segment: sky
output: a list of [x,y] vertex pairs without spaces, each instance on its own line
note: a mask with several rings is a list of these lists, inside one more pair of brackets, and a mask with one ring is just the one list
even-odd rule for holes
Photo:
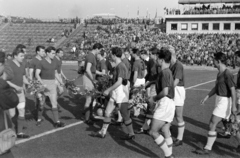
[[178,5],[178,0],[0,0],[0,15],[7,16],[32,17],[32,18],[49,19],[68,18],[72,18],[77,16],[80,18],[84,18],[91,17],[95,14],[106,13],[110,13],[115,14],[120,17],[137,17],[138,7],[139,9],[139,17],[146,17],[148,11],[151,18],[155,17],[156,11],[158,16],[164,16],[164,7],[171,8],[181,8],[181,5]]

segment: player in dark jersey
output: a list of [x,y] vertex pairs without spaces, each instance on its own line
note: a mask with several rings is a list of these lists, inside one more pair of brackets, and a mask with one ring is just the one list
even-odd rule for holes
[[217,137],[216,127],[218,123],[224,119],[229,119],[229,118],[231,114],[236,115],[237,110],[236,105],[236,93],[235,88],[234,77],[232,73],[226,68],[226,64],[227,58],[225,54],[221,52],[219,52],[214,54],[214,64],[216,68],[217,68],[219,72],[217,76],[216,83],[214,87],[205,98],[201,101],[201,105],[205,105],[204,104],[207,100],[207,99],[216,94],[215,108],[213,111],[209,126],[209,129],[207,143],[204,148],[200,150],[196,150],[196,154],[206,155],[210,154],[213,145]]
[[[151,97],[156,95],[156,91],[155,84],[158,74],[158,67],[156,62],[157,58],[157,54],[158,54],[160,50],[154,47],[150,49],[150,57],[147,68],[147,74],[145,78],[146,80],[146,85],[144,86],[148,87],[148,84],[152,85],[150,87],[146,89],[148,97]],[[153,107],[149,106],[151,105],[149,104],[148,103],[147,110],[145,117],[145,121],[142,127],[134,132],[137,134],[148,134],[149,126],[151,122],[152,118],[152,113]]]
[[[62,70],[62,61],[61,57],[62,58],[64,54],[62,49],[60,48],[56,50],[56,54],[54,59],[54,63],[55,62],[57,66],[57,70],[59,78],[61,80],[61,84],[62,82],[63,84],[62,77],[66,80],[67,79]],[[58,88],[58,94],[61,95],[63,94],[64,90],[63,86],[61,86],[59,82],[56,80],[57,90]]]
[[[161,48],[160,53],[156,56],[158,56],[157,63],[161,68],[161,72],[158,74],[158,78],[156,82],[156,89],[157,95],[150,97],[149,102],[152,106],[155,102],[156,103],[149,133],[159,147],[163,150],[165,157],[173,157],[172,152],[172,146],[173,140],[172,142],[171,134],[169,129],[170,125],[173,120],[175,112],[175,107],[173,99],[174,97],[174,87],[172,73],[170,69],[169,70],[171,59],[171,52],[166,48]],[[164,137],[158,132],[162,130]]]
[[62,86],[64,85],[60,78],[59,77],[56,64],[53,59],[54,59],[56,49],[53,47],[51,46],[46,49],[46,57],[43,59],[41,61],[39,65],[37,65],[36,70],[36,77],[41,84],[45,86],[46,90],[44,92],[45,95],[48,96],[52,105],[52,110],[54,118],[54,127],[58,128],[59,127],[64,127],[64,123],[60,122],[59,117],[59,115],[57,107],[57,86],[55,82],[55,79],[58,79],[57,80],[60,84]]
[[107,130],[111,121],[111,120],[110,116],[114,109],[115,109],[115,105],[114,102],[117,102],[116,103],[120,109],[121,114],[123,118],[125,124],[128,130],[128,135],[120,139],[125,140],[131,140],[135,138],[135,137],[132,126],[132,121],[130,117],[130,114],[128,110],[129,102],[128,104],[129,98],[129,83],[127,80],[128,71],[124,63],[121,61],[122,53],[121,49],[117,47],[113,47],[115,48],[112,48],[112,59],[114,60],[115,70],[116,72],[114,78],[113,77],[114,82],[113,86],[104,91],[104,95],[109,96],[110,96],[110,98],[107,106],[105,112],[105,117],[103,121],[103,125],[101,130],[97,132],[93,132],[89,135],[95,137],[105,138]]
[[[19,103],[17,106],[18,113],[19,113],[17,121],[17,137],[20,138],[29,138],[29,135],[23,133],[23,126],[24,128],[26,124],[25,117],[25,107],[26,103],[25,96],[23,88],[24,84],[26,84],[28,85],[29,83],[25,75],[25,65],[22,64],[24,57],[24,51],[20,49],[18,49],[13,52],[13,58],[12,62],[10,59],[9,64],[10,66],[13,71],[14,75],[13,79],[9,81],[7,81],[10,86],[15,89],[19,99]],[[9,111],[11,117],[12,119],[15,115],[15,108],[11,109]]]
[[185,127],[185,123],[183,119],[183,110],[185,98],[185,94],[186,94],[184,86],[184,69],[182,63],[176,59],[176,57],[175,50],[173,46],[168,46],[168,48],[170,51],[172,55],[170,70],[172,71],[174,82],[175,95],[174,100],[176,108],[175,114],[176,120],[178,124],[178,134],[177,139],[174,143],[174,146],[177,146],[182,145],[182,141]]
[[96,75],[96,79],[97,79],[102,76],[107,74],[108,72],[105,58],[104,57],[105,52],[103,51],[102,51],[96,55],[97,59]]
[[29,78],[29,65],[26,58],[27,53],[26,46],[21,44],[18,44],[14,50],[13,52],[16,51],[20,50],[24,52],[24,55],[25,57],[22,63],[25,68],[25,71],[27,79]]
[[[45,51],[45,47],[43,46],[37,46],[36,49],[36,56],[30,61],[29,66],[29,76],[31,81],[37,79],[35,75],[36,71],[36,67],[37,68],[41,61],[46,55]],[[42,123],[43,119],[42,117],[44,104],[45,104],[45,98],[44,94],[39,93],[35,95],[36,105],[37,113],[38,113],[37,117],[37,121],[36,125],[38,126]]]
[[[174,86],[172,74],[170,68],[169,70],[171,59],[171,52],[166,48],[162,48],[159,54],[158,55],[157,64],[161,67],[161,71],[158,76],[158,78],[156,82],[156,89],[157,95],[150,97],[149,101],[150,105],[156,103],[149,133],[152,137],[158,146],[163,150],[165,157],[170,157],[170,158],[174,157],[172,154],[172,143],[173,143],[170,132],[169,127],[170,129],[170,125],[173,120],[175,112],[175,107],[173,99],[174,97]],[[162,130],[164,137],[158,132]]]
[[[94,88],[94,83],[96,72],[96,68],[97,64],[96,57],[95,55],[99,53],[103,47],[100,43],[97,43],[93,45],[93,50],[89,53],[88,54],[85,59],[85,71],[83,77],[83,85],[84,85],[86,89],[91,90],[95,89]],[[84,107],[85,115],[85,123],[89,125],[93,125],[93,122],[90,120],[92,109],[91,105],[92,101],[93,101],[91,96],[86,96],[86,99]]]
[[133,76],[133,80],[132,82],[134,87],[138,87],[142,85],[145,85],[145,77],[147,73],[146,67],[144,61],[142,61],[140,57],[141,53],[138,49],[134,49],[132,50],[133,52],[133,56],[135,60],[132,68]]

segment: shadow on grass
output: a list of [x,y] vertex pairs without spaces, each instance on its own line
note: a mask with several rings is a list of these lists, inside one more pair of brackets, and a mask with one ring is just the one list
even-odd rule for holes
[[[202,129],[206,130],[206,135],[202,135],[191,131],[187,129],[185,129],[184,134],[183,142],[188,145],[191,146],[197,150],[198,149],[202,149],[205,145],[207,142],[207,137],[208,125],[192,119],[190,118],[184,117],[185,121],[185,122],[196,123],[192,125],[196,125],[200,128],[204,128]],[[236,147],[230,146],[228,144],[224,144],[217,141],[219,139],[217,138],[213,146],[212,151],[213,152],[218,155],[221,156],[229,157],[229,156],[238,158],[239,156],[236,152],[235,154],[233,149]],[[178,129],[177,126],[173,125],[172,128],[172,136],[176,138]],[[221,149],[226,149],[229,151],[223,150]],[[195,150],[191,152],[195,153]]]
[[[108,131],[106,137],[109,136],[111,136],[114,141],[119,145],[124,147],[128,149],[143,155],[147,157],[160,157],[155,153],[153,152],[149,149],[142,145],[138,143],[134,140],[126,141],[120,139],[120,137],[124,137],[126,134],[124,128],[125,125],[119,126],[110,125],[108,129]],[[94,126],[90,126],[85,130],[93,132],[92,131],[96,132],[100,130],[102,126],[103,122],[101,121],[97,121],[99,122],[95,122]],[[138,129],[139,127],[140,129],[141,125],[133,123],[134,129],[136,125]],[[100,138],[95,138],[98,139],[102,139]],[[131,145],[128,144],[130,143]],[[151,139],[150,137],[149,139]]]

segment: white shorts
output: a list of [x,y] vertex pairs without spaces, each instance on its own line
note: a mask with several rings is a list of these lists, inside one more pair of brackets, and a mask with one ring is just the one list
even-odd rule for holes
[[213,111],[213,115],[214,115],[221,118],[226,119],[228,119],[230,117],[231,113],[232,99],[230,98],[220,96],[216,96],[215,107]]
[[129,82],[128,85],[124,86],[125,85],[121,85],[111,92],[110,95],[111,99],[113,99],[117,104],[122,103],[128,102],[129,100]]
[[160,99],[156,104],[154,111],[153,118],[159,120],[167,122],[172,122],[175,114],[175,105],[173,100],[167,97],[163,97],[165,98]]
[[173,101],[174,99],[175,105],[176,106],[184,106],[184,104],[186,93],[185,88],[180,86],[176,86],[175,89],[175,95]]
[[236,89],[236,94],[237,100],[237,104],[240,104],[240,89]]
[[134,84],[134,87],[140,87],[141,85],[145,85],[145,78],[143,78],[141,79],[137,78]]

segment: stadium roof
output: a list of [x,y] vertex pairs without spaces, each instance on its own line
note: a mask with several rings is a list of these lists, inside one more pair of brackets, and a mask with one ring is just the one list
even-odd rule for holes
[[119,17],[114,14],[108,13],[102,13],[100,14],[93,14],[93,17],[96,17],[106,19],[119,18]]
[[178,0],[180,1],[177,3],[182,4],[184,5],[185,4],[203,4],[208,3],[206,4],[217,3],[240,3],[240,0]]

